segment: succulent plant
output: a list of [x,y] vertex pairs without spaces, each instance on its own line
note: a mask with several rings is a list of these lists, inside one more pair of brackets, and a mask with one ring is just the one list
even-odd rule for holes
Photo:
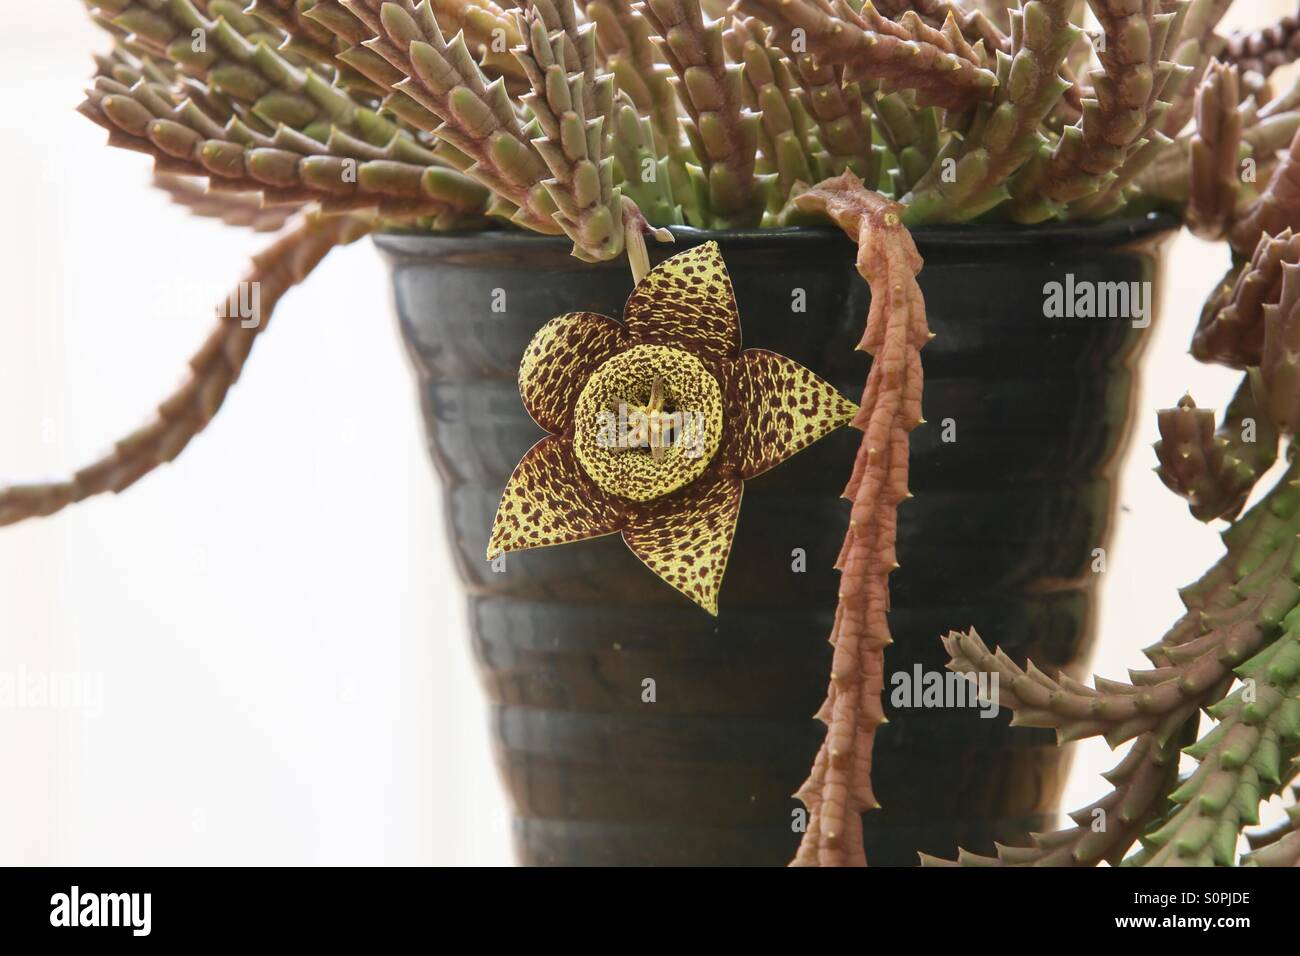
[[[1193,353],[1246,372],[1221,426],[1188,398],[1161,413],[1160,475],[1201,520],[1230,519],[1224,559],[1183,595],[1189,613],[1149,652],[1155,669],[1091,688],[1019,667],[968,632],[948,635],[954,668],[1001,673],[1019,722],[1134,743],[1110,778],[1115,791],[1075,818],[1081,825],[972,862],[1089,864],[1120,859],[1141,839],[1140,863],[1231,862],[1237,831],[1252,822],[1256,803],[1295,776],[1297,592],[1295,467],[1251,510],[1236,516],[1300,419],[1296,309],[1300,307],[1300,86],[1275,90],[1275,70],[1300,52],[1294,17],[1250,34],[1217,33],[1229,0],[1087,0],[1100,32],[1086,34],[1076,0],[1023,0],[1017,6],[941,0],[631,0],[258,0],[86,0],[90,16],[112,36],[80,111],[109,132],[109,143],[152,156],[158,186],[193,212],[259,231],[284,230],[218,312],[217,329],[192,360],[190,378],[147,425],[99,461],[61,481],[0,488],[0,525],[50,513],[93,494],[121,491],[179,453],[216,412],[280,297],[336,247],[377,229],[515,228],[568,238],[583,261],[627,257],[636,281],[649,281],[646,238],[671,239],[665,227],[739,228],[837,224],[858,247],[858,267],[874,293],[861,347],[874,358],[855,421],[864,437],[845,492],[853,506],[842,552],[825,744],[801,793],[812,817],[796,863],[863,864],[860,814],[876,804],[870,787],[871,739],[878,723],[898,503],[908,496],[908,432],[921,421],[921,349],[930,337],[916,275],[923,266],[907,228],[925,224],[1089,220],[1161,210],[1182,216],[1199,235],[1229,240],[1235,264],[1200,316]],[[1290,829],[1262,841],[1246,862],[1296,864],[1295,814]],[[519,526],[493,537],[499,548],[535,543],[540,529]],[[1177,755],[1187,745],[1201,767],[1180,784]],[[1080,821],[1100,809],[1118,822],[1100,834]],[[1200,710],[1217,726],[1193,745]],[[250,287],[260,292],[255,316],[241,306]],[[665,367],[644,400],[663,399]],[[1239,678],[1259,696],[1229,691]]]
[[1213,411],[1197,408],[1190,395],[1183,396],[1175,408],[1161,410],[1157,415],[1161,439],[1153,445],[1160,463],[1155,471],[1170,489],[1188,500],[1192,515],[1201,521],[1236,518],[1258,480],[1276,462],[1278,433],[1271,421],[1258,411],[1251,379],[1247,375],[1226,410],[1222,424],[1216,431]]

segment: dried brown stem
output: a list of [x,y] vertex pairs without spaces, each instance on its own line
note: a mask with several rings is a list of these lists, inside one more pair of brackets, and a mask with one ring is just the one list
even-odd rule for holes
[[818,716],[828,728],[810,776],[797,794],[809,809],[810,820],[793,865],[866,865],[861,838],[861,813],[877,806],[869,778],[875,729],[882,721],[883,650],[892,640],[888,626],[889,576],[896,566],[897,505],[908,497],[908,433],[921,422],[922,369],[919,350],[932,338],[926,322],[924,301],[915,277],[924,264],[900,218],[902,207],[867,189],[849,171],[802,194],[796,202],[803,210],[824,212],[858,243],[857,267],[873,291],[865,333],[859,347],[874,357],[855,425],[863,430],[863,439],[844,495],[852,502],[850,521],[837,565],[841,572],[840,595],[830,640],[834,648],[830,687]]

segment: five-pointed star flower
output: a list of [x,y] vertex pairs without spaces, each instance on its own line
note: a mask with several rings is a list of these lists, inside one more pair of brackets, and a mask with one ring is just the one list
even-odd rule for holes
[[519,385],[525,409],[548,434],[524,456],[507,483],[492,529],[487,556],[620,533],[628,547],[658,576],[714,615],[740,507],[744,481],[765,472],[851,419],[858,408],[812,372],[782,355],[759,349],[741,351],[739,316],[730,280],[716,243],[709,242],[672,257],[646,274],[626,304],[623,323],[596,313],[570,313],[551,320],[534,337],[520,362]]

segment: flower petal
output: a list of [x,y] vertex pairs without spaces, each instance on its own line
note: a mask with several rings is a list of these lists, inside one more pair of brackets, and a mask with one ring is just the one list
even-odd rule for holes
[[525,408],[541,427],[554,434],[563,434],[569,429],[573,407],[582,388],[592,373],[630,339],[623,325],[608,317],[590,312],[576,312],[553,318],[537,332],[524,353],[519,370],[519,387]]
[[487,552],[489,560],[501,553],[559,544],[601,536],[618,531],[625,523],[627,504],[597,488],[577,464],[569,440],[549,435],[532,447],[523,457],[508,481],[494,521]]
[[733,431],[728,451],[731,459],[737,462],[742,479],[752,478],[768,470],[852,419],[859,408],[808,369],[788,358],[766,350],[753,349],[744,351],[734,368],[730,386],[729,405]]
[[715,616],[718,612],[717,597],[730,552],[742,495],[743,483],[734,477],[710,481],[707,476],[678,493],[637,508],[623,532],[624,540],[640,560],[658,576]]
[[631,335],[640,342],[673,344],[716,361],[736,358],[740,349],[739,317],[730,279],[716,242],[707,242],[670,258],[652,269],[635,288],[625,308],[624,320]]

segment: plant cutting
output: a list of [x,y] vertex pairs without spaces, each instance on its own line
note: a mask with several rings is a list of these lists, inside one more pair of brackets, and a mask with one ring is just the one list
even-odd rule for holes
[[[531,862],[785,862],[828,866],[946,860],[979,865],[1295,865],[1294,818],[1241,857],[1238,837],[1300,772],[1300,500],[1290,453],[1272,489],[1256,491],[1300,421],[1300,93],[1273,73],[1296,56],[1289,21],[1240,37],[1219,32],[1225,0],[1026,0],[1019,5],[833,0],[519,0],[253,0],[100,0],[87,8],[113,38],[80,110],[118,145],[152,156],[159,187],[198,214],[281,234],[218,309],[217,327],[152,421],[66,480],[0,488],[0,524],[48,515],[95,494],[122,491],[181,452],[215,415],[280,299],[335,247],[371,234],[393,263],[400,320],[416,363],[433,453],[444,478],[481,661],[493,696],[522,857]],[[1199,236],[1228,243],[1233,259],[1193,330],[1194,355],[1243,372],[1221,419],[1186,397],[1160,414],[1159,476],[1200,521],[1226,521],[1224,557],[1181,595],[1188,609],[1128,681],[1081,682],[1093,583],[1085,565],[1109,524],[1114,459],[1126,433],[1130,370],[1148,323],[1155,247],[1180,221]],[[1091,735],[1128,748],[1102,799],[1050,830],[1064,764],[1049,734],[1064,744]],[[981,677],[1015,726],[982,721],[942,698],[930,714],[889,700],[914,663]],[[794,717],[817,685],[826,691],[813,736]],[[1066,282],[1088,298],[1064,313],[1046,300]],[[1001,283],[998,303],[976,303],[982,273]],[[1069,424],[1034,422],[1035,409],[1055,402]],[[847,507],[821,484],[833,470]],[[912,802],[899,782],[930,783]],[[1180,778],[1180,752],[1199,762]]]

